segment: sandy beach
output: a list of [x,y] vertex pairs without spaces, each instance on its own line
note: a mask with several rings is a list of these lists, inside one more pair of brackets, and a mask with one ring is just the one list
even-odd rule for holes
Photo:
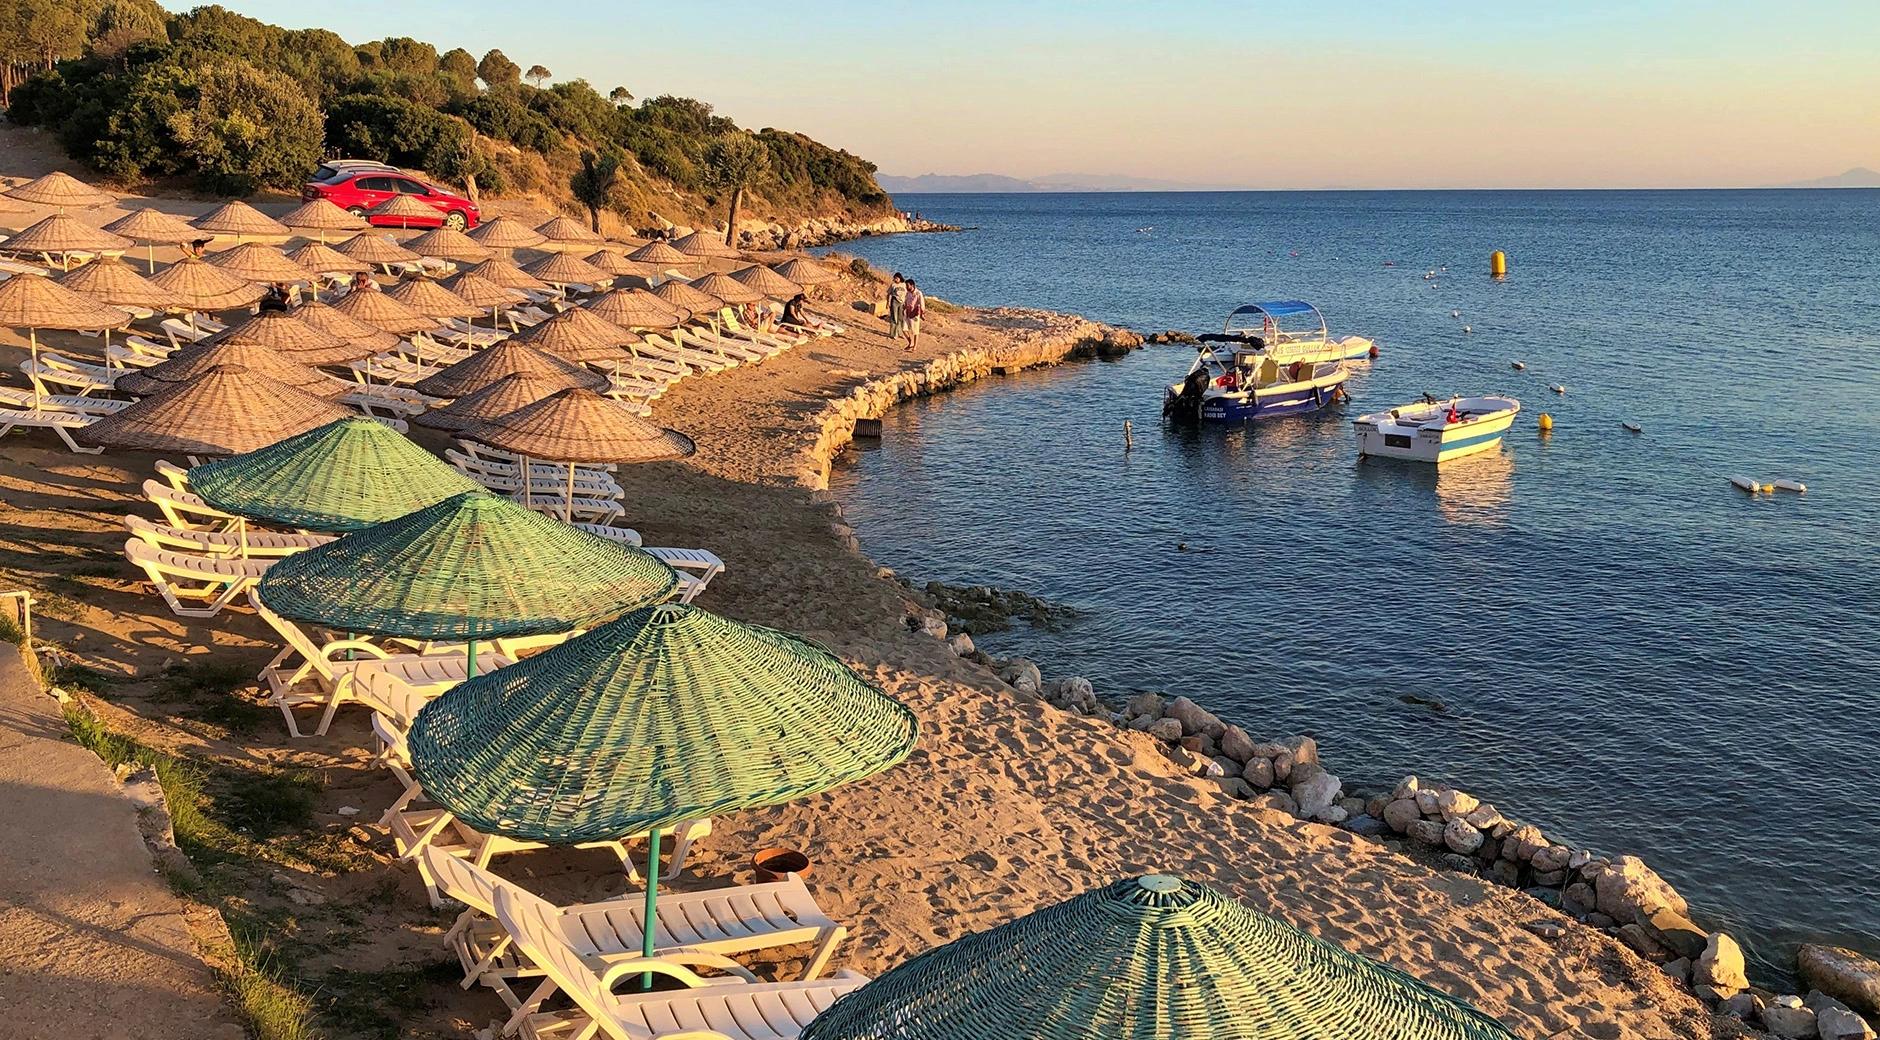
[[[836,964],[875,974],[927,948],[1127,875],[1161,870],[1206,880],[1248,904],[1466,998],[1528,1038],[1706,1038],[1717,1034],[1704,1007],[1630,950],[1525,896],[1468,876],[1430,870],[1351,833],[1263,810],[1184,774],[1155,738],[1053,708],[907,625],[908,594],[844,541],[832,509],[809,485],[822,413],[857,387],[959,352],[995,350],[1019,336],[1084,338],[1094,330],[1080,320],[1034,313],[936,309],[914,354],[887,339],[883,322],[853,305],[878,299],[881,287],[851,277],[825,290],[819,308],[849,328],[757,365],[683,381],[654,404],[655,419],[698,442],[693,460],[621,468],[629,521],[651,545],[708,546],[729,564],[698,605],[817,639],[920,716],[921,742],[909,761],[883,775],[784,807],[720,817],[678,886],[750,880],[750,853],[779,844],[804,849],[814,862],[808,881],[822,906],[852,930]],[[469,1036],[502,1010],[491,993],[457,988],[440,937],[453,915],[429,908],[414,870],[393,861],[383,829],[369,824],[398,792],[394,779],[369,765],[367,715],[345,710],[328,736],[291,741],[250,681],[177,682],[177,665],[249,677],[273,654],[264,626],[238,610],[197,624],[173,617],[121,559],[123,514],[149,511],[136,492],[156,458],[132,453],[74,456],[49,433],[13,434],[0,455],[0,588],[29,587],[42,599],[39,636],[96,674],[86,701],[115,729],[205,765],[213,792],[288,777],[314,792],[310,825],[277,832],[259,822],[235,841],[245,854],[198,865],[225,914],[263,928],[284,974],[320,997],[327,1036]],[[625,881],[604,854],[546,851],[500,862],[503,874],[559,902],[618,893]],[[0,371],[17,387],[25,337],[0,332]],[[98,341],[54,332],[45,345],[91,357]],[[42,171],[11,147],[0,173],[15,181]],[[101,226],[129,207],[88,210],[79,219]],[[162,199],[161,208],[188,213],[209,203]],[[1540,920],[1558,926],[1554,939],[1526,927]],[[6,214],[20,227],[38,215]]]

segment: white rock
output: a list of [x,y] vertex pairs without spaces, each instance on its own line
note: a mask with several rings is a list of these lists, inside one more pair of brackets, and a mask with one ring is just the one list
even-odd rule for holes
[[948,640],[949,647],[957,656],[966,657],[974,653],[976,648],[970,634],[962,631],[953,634]]
[[1727,933],[1717,932],[1711,935],[1708,943],[1694,965],[1693,979],[1699,984],[1711,986],[1720,991],[1735,992],[1747,989],[1749,984],[1746,974],[1745,961],[1739,945]]
[[1436,808],[1444,819],[1453,819],[1466,816],[1480,806],[1480,800],[1465,792],[1450,788],[1438,791],[1435,797]]
[[1343,807],[1333,803],[1313,815],[1313,819],[1326,824],[1337,825],[1345,823],[1350,817],[1349,812]]
[[1391,801],[1384,807],[1383,818],[1395,833],[1405,833],[1411,823],[1422,818],[1414,798],[1404,798]]
[[1823,1040],[1875,1040],[1876,1033],[1862,1018],[1843,1008],[1829,1007],[1818,1012],[1816,1022],[1818,1034]]
[[358,807],[347,805],[338,808],[337,813],[342,816],[347,817],[358,815],[361,811]]
[[1453,851],[1460,854],[1472,854],[1484,844],[1485,839],[1481,831],[1463,819],[1456,818],[1450,820],[1443,830],[1443,840],[1445,845]]
[[1775,1035],[1786,1040],[1811,1040],[1818,1035],[1815,1011],[1802,1007],[1768,1006],[1761,1011],[1761,1019],[1764,1026]]
[[1314,816],[1333,804],[1338,796],[1341,788],[1340,778],[1316,767],[1306,779],[1292,786],[1292,793],[1302,815]]
[[1392,794],[1393,800],[1413,799],[1420,789],[1420,779],[1414,775],[1409,775],[1399,782]]
[[1042,684],[1042,677],[1038,666],[1029,660],[1021,657],[1012,659],[1004,664],[1000,671],[1000,678],[1022,692],[1038,692]]

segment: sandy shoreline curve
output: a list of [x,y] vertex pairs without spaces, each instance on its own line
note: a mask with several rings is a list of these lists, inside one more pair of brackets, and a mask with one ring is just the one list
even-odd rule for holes
[[[923,738],[910,760],[888,773],[786,807],[725,816],[695,855],[685,885],[748,879],[751,853],[780,844],[807,850],[814,864],[808,880],[822,906],[852,929],[837,963],[874,974],[924,949],[1133,873],[1168,870],[1211,882],[1250,905],[1470,1000],[1526,1038],[1711,1038],[1711,1016],[1660,971],[1601,933],[1481,879],[1430,870],[1349,833],[1264,810],[1183,773],[1154,738],[1056,709],[906,626],[907,594],[854,547],[819,484],[852,419],[904,392],[937,388],[1103,337],[1103,325],[1041,311],[934,308],[919,352],[905,353],[856,302],[880,290],[850,277],[817,306],[850,329],[845,337],[812,341],[762,364],[681,382],[655,404],[655,418],[698,442],[694,460],[621,468],[630,520],[650,544],[710,546],[730,565],[698,605],[817,638],[919,715]],[[114,728],[237,777],[303,772],[319,778],[317,800],[306,832],[257,840],[253,860],[209,868],[224,905],[274,924],[297,977],[338,986],[359,973],[406,976],[449,957],[439,939],[450,918],[429,909],[413,871],[392,861],[382,830],[366,825],[397,794],[394,780],[368,765],[369,732],[361,712],[343,712],[329,737],[291,742],[271,712],[231,724],[215,705],[162,679],[180,663],[229,662],[250,675],[271,655],[265,630],[249,615],[183,623],[138,584],[120,555],[123,513],[147,511],[136,497],[153,455],[72,456],[48,434],[13,435],[0,455],[0,587],[33,587],[47,603],[40,633],[102,676],[88,702]],[[501,1007],[490,994],[421,977],[403,997],[376,998],[409,1035],[463,1036],[487,1023]],[[622,887],[604,854],[545,852],[511,859],[508,876],[561,902],[599,897]],[[15,386],[25,338],[0,331],[0,367]],[[95,354],[96,342],[52,334],[51,347]],[[1558,925],[1547,939],[1525,926],[1538,920]],[[101,225],[117,213],[90,210],[84,220]],[[234,695],[251,706],[259,697],[247,686]]]

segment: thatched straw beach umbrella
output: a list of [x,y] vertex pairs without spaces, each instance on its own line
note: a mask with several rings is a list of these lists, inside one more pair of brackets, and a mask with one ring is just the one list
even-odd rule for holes
[[70,253],[120,251],[131,248],[134,244],[130,239],[89,225],[62,214],[55,214],[15,233],[0,245],[0,251],[22,254],[59,254],[61,269],[70,270]]
[[271,566],[256,592],[269,608],[286,617],[346,631],[398,638],[467,642],[467,671],[474,677],[478,640],[568,632],[667,598],[679,581],[672,569],[646,552],[587,533],[489,493],[467,492],[284,559]]
[[302,304],[290,313],[295,319],[346,344],[353,351],[350,356],[332,361],[310,362],[314,364],[338,363],[358,359],[398,348],[399,337],[339,311],[330,305],[315,301]]
[[385,296],[398,301],[416,313],[435,319],[475,317],[482,312],[482,307],[470,303],[429,278],[410,278],[383,292]]
[[32,379],[36,408],[42,398],[42,384],[36,373],[38,366],[38,347],[37,334],[40,329],[79,331],[99,331],[125,327],[133,318],[129,312],[103,304],[90,297],[67,288],[39,275],[20,273],[0,283],[0,326],[29,330],[29,357],[35,373]]
[[1276,1040],[1513,1040],[1514,1034],[1467,1003],[1436,991],[1400,970],[1368,960],[1240,905],[1206,885],[1171,875],[1125,879],[1013,921],[927,951],[838,999],[802,1029],[802,1040]]
[[292,261],[277,247],[255,243],[248,243],[210,254],[204,258],[206,262],[247,281],[268,284],[287,284],[313,281],[313,273]]
[[262,447],[285,437],[353,414],[325,399],[237,366],[220,366],[182,384],[143,399],[76,432],[78,439],[97,445],[158,452],[175,452],[193,456],[236,454]]
[[572,844],[649,832],[651,845],[643,917],[643,952],[651,957],[655,943],[661,830],[729,811],[781,804],[879,773],[907,758],[918,738],[914,713],[850,670],[828,650],[786,633],[730,620],[689,606],[663,604],[642,608],[522,662],[452,689],[420,710],[408,738],[414,772],[427,797],[478,831],[520,840]]
[[672,241],[672,245],[677,251],[690,257],[704,257],[735,258],[740,255],[740,251],[724,243],[723,236],[698,230]]
[[640,337],[581,308],[575,306],[518,334],[513,339],[575,364],[624,361],[631,359],[631,354],[621,348],[641,341]]
[[[286,254],[287,259],[315,274],[330,277],[345,275],[364,275],[371,271],[370,265],[341,253],[323,243],[308,242]],[[319,283],[316,279],[309,285],[313,296],[317,301],[319,293]]]
[[319,243],[324,244],[328,232],[358,232],[370,227],[369,222],[338,206],[326,198],[316,198],[306,202],[280,217],[278,222],[289,229],[318,232]]
[[154,244],[178,245],[196,240],[203,235],[179,217],[147,207],[138,209],[104,226],[105,230],[147,246],[147,273],[154,273]]
[[727,275],[720,273],[710,273],[690,282],[689,287],[695,291],[708,294],[730,304],[754,303],[765,298],[765,294]]
[[505,252],[518,248],[527,248],[537,246],[547,241],[546,237],[533,229],[509,217],[498,217],[479,225],[468,233],[469,237],[488,248]]
[[439,211],[411,195],[398,194],[370,208],[367,212],[369,217],[378,218],[383,221],[396,221],[400,230],[408,230],[412,219],[427,221],[439,219]]
[[92,187],[63,172],[54,171],[2,192],[6,197],[28,203],[57,207],[62,214],[66,208],[89,208],[107,204],[116,200],[112,195]]
[[405,247],[423,256],[460,263],[478,263],[493,256],[492,250],[463,233],[447,227],[440,227],[417,236],[405,243]]
[[623,254],[613,249],[601,249],[584,257],[585,261],[600,270],[613,277],[631,277],[649,278],[661,273],[655,265],[641,263],[626,259]]
[[348,385],[288,358],[271,347],[261,345],[249,339],[237,338],[218,342],[206,342],[185,346],[157,365],[125,373],[117,379],[113,389],[135,395],[148,395],[162,392],[224,366],[236,366],[322,398],[333,399],[347,392]]
[[680,251],[667,242],[656,240],[628,253],[627,259],[654,265],[662,271],[669,268],[694,266],[699,262],[696,258]]
[[239,245],[243,237],[271,236],[286,237],[291,234],[290,229],[246,203],[237,200],[228,202],[189,222],[197,229],[214,233],[233,235]]
[[363,290],[356,288],[339,299],[331,306],[338,312],[386,332],[402,336],[438,328],[438,321],[413,310],[384,292],[373,290]]
[[252,451],[190,469],[189,482],[193,491],[216,508],[250,519],[326,533],[351,532],[392,520],[462,493],[479,490],[478,485],[379,421],[350,416]]
[[772,299],[789,300],[802,292],[802,287],[768,268],[758,265],[753,265],[731,273],[731,278]]
[[666,303],[684,311],[689,316],[711,316],[726,306],[726,301],[699,290],[691,284],[674,279],[666,281],[651,290],[652,294]]
[[642,289],[614,290],[590,301],[583,306],[593,314],[623,328],[662,330],[676,328],[687,320],[689,312],[677,309],[649,291]]
[[277,353],[281,358],[310,368],[342,364],[363,358],[378,351],[347,341],[304,320],[314,309],[312,304],[289,312],[266,310],[206,339],[204,343],[250,344]]
[[369,264],[382,266],[397,263],[409,263],[420,259],[418,254],[400,245],[387,236],[373,231],[366,231],[335,246],[337,251],[356,260]]
[[604,375],[581,367],[519,342],[512,337],[480,351],[413,385],[418,392],[432,397],[459,398],[481,389],[508,375],[518,373],[567,379],[577,386],[602,389],[610,384]]
[[[139,275],[120,259],[106,256],[61,275],[56,280],[65,287],[116,307],[137,308],[153,311],[168,310],[179,306],[175,296],[160,286]],[[107,359],[109,355],[111,328],[103,329]]]
[[550,244],[596,245],[604,241],[601,235],[594,232],[587,226],[566,216],[559,215],[535,227],[535,231],[546,239]]
[[450,291],[467,303],[480,309],[487,308],[490,314],[493,329],[497,329],[501,309],[520,302],[526,298],[521,292],[506,287],[470,272],[462,272],[450,279],[447,284]]
[[803,286],[812,286],[837,280],[841,277],[820,262],[798,257],[774,266],[772,270],[790,281]]
[[484,261],[469,269],[468,273],[495,283],[506,288],[539,291],[550,288],[547,284],[524,271],[509,260],[498,257]]
[[572,285],[592,285],[605,284],[611,280],[608,274],[591,264],[565,253],[552,253],[522,266],[524,271],[543,282],[562,288]]
[[413,421],[432,428],[449,431],[464,431],[508,414],[557,392],[575,386],[573,379],[563,374],[532,374],[514,373],[439,408],[429,410],[415,417]]
[[262,286],[247,281],[193,257],[186,257],[148,279],[173,294],[179,302],[193,313],[227,310],[254,304],[267,293]]
[[465,432],[465,438],[523,456],[525,504],[533,506],[532,490],[525,481],[530,460],[566,465],[565,518],[572,522],[576,465],[582,463],[631,463],[667,460],[689,456],[696,450],[693,442],[682,434],[655,425],[630,412],[618,402],[584,388],[578,387],[560,391]]

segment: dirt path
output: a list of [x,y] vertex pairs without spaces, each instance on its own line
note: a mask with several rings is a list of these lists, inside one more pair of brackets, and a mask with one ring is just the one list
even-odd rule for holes
[[208,966],[198,956],[183,906],[157,875],[137,827],[135,811],[102,761],[70,740],[56,701],[39,691],[16,652],[0,651],[0,854],[0,1015],[6,1036],[66,1040],[207,1040],[244,1035],[227,1013]]

